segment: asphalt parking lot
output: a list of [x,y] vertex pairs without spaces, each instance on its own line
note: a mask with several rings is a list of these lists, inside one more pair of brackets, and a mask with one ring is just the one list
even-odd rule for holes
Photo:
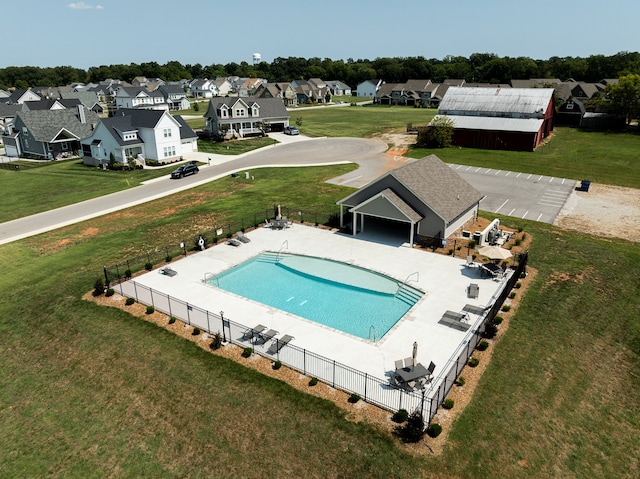
[[573,179],[558,178],[536,174],[523,173],[463,165],[449,164],[455,171],[485,196],[480,205],[481,210],[493,213],[552,224],[579,182]]

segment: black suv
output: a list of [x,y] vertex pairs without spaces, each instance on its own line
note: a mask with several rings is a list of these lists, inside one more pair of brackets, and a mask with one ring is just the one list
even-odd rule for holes
[[182,178],[189,175],[196,174],[200,171],[199,170],[196,164],[191,163],[181,166],[171,173],[171,179],[178,178]]

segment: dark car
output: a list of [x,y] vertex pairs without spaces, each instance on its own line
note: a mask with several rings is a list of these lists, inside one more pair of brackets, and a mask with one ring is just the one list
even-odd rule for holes
[[191,164],[182,165],[170,174],[172,179],[177,178],[182,178],[189,175],[196,174],[200,171],[195,163],[189,163]]
[[299,131],[297,127],[293,126],[286,126],[284,129],[284,134],[293,135],[299,135]]

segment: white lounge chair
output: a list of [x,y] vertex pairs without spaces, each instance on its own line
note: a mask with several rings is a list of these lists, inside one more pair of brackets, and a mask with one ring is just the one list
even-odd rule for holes
[[242,231],[238,231],[236,234],[238,240],[239,240],[243,243],[248,243],[251,241]]

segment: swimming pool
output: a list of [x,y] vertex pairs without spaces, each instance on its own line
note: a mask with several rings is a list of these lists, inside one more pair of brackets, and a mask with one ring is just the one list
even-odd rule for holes
[[207,284],[307,319],[326,326],[364,339],[379,340],[405,315],[424,293],[386,276],[366,269],[335,261],[309,256],[271,253],[267,252],[259,255],[217,275],[206,279]]

